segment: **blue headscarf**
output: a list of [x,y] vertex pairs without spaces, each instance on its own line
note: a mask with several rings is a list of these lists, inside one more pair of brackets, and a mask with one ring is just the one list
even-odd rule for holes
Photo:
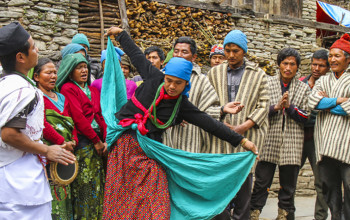
[[[120,48],[116,47],[115,46],[115,50],[117,55],[118,60],[121,61],[121,56],[123,56],[125,54]],[[107,50],[103,50],[101,53],[101,59],[100,61],[101,63],[106,59],[107,55]]]
[[62,58],[63,59],[66,55],[71,54],[77,53],[79,51],[83,50],[85,53],[85,58],[87,54],[87,53],[84,47],[79,44],[74,43],[70,43],[72,44],[69,44],[65,47],[63,48],[61,52]]
[[242,31],[238,30],[231,30],[226,36],[224,40],[224,44],[223,45],[225,49],[225,45],[231,43],[235,44],[241,48],[242,48],[245,53],[246,53],[248,49],[247,42],[247,38],[245,34]]
[[188,85],[187,85],[182,93],[184,95],[189,96],[188,93],[191,87],[190,78],[191,78],[192,70],[193,66],[191,62],[186,60],[186,59],[178,57],[172,57],[166,65],[164,69],[165,73],[165,75],[168,75],[177,77],[183,79],[188,82]]
[[72,42],[70,43],[82,44],[86,45],[88,48],[89,51],[90,49],[90,45],[88,39],[86,35],[81,33],[76,34],[72,39]]

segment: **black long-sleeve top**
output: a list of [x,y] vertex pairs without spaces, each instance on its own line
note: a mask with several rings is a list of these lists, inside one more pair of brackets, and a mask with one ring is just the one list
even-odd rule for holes
[[[125,52],[130,58],[132,63],[145,81],[136,89],[135,94],[136,99],[147,109],[148,109],[155,97],[159,85],[164,82],[164,74],[149,62],[143,53],[136,45],[125,31],[122,31],[116,38],[120,43]],[[237,146],[244,137],[231,130],[226,126],[220,122],[214,119],[205,113],[201,111],[188,100],[187,96],[182,95],[182,100],[178,111],[172,125],[180,124],[184,120],[199,127],[212,134],[230,143],[234,146]],[[163,99],[156,108],[157,118],[164,123],[169,119],[175,106],[177,99]],[[134,105],[133,101],[129,100],[115,116],[120,120],[128,118],[134,118],[134,115],[138,113],[144,115],[143,111]],[[162,137],[163,129],[159,129],[153,125],[149,118],[144,126],[149,130],[147,136],[162,143]]]

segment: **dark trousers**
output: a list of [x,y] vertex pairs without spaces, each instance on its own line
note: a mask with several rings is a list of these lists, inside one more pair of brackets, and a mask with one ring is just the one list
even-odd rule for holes
[[328,216],[328,207],[327,203],[326,203],[322,193],[322,187],[321,182],[319,176],[319,167],[316,163],[316,157],[314,140],[312,137],[312,139],[304,141],[303,152],[302,157],[301,168],[302,168],[306,160],[307,159],[308,159],[312,168],[314,176],[314,184],[316,192],[317,193],[315,207],[314,216],[316,220],[326,220]]
[[[350,165],[335,159],[327,157],[323,157],[322,161],[319,164],[320,178],[322,186],[322,191],[327,204],[330,209],[332,217],[331,220],[346,220],[350,219]],[[344,200],[342,193],[342,185],[344,188]]]
[[[255,173],[255,179],[253,191],[251,199],[251,210],[259,210],[261,211],[266,204],[269,189],[271,186],[277,165],[272,163],[263,161],[259,161],[256,168]],[[290,213],[295,213],[294,198],[299,170],[299,166],[295,165],[285,165],[283,166],[279,166],[279,181],[281,187],[278,194],[278,207],[285,210]]]
[[[250,203],[252,184],[252,174],[250,173],[236,195],[232,200],[231,203],[234,208],[232,209],[234,210],[233,214],[232,219],[237,220],[249,220],[250,212]],[[211,220],[230,220],[230,216],[228,210],[223,210],[225,211]]]
[[233,200],[230,202],[234,204],[233,220],[248,220],[250,215],[250,203],[251,193],[252,187],[253,177],[252,173],[250,173],[243,184]]

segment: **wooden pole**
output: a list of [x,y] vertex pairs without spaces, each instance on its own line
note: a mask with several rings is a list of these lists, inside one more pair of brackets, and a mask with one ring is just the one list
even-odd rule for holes
[[100,25],[101,41],[101,51],[104,50],[104,44],[105,46],[104,39],[104,22],[103,11],[102,2],[101,0],[97,1],[99,2],[99,6],[100,20]]
[[128,20],[127,16],[126,5],[125,0],[118,0],[118,4],[120,12],[121,21],[122,25],[122,29],[125,30],[130,36],[130,29]]

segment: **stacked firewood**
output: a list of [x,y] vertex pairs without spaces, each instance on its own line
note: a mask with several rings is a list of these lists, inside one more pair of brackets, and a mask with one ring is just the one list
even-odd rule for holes
[[[198,48],[198,58],[197,62],[201,65],[208,65],[211,46],[216,43],[222,43],[225,35],[235,27],[235,20],[230,13],[226,13],[216,12],[188,7],[163,4],[155,1],[126,0],[127,15],[130,28],[130,32],[132,37],[139,46],[143,49],[153,45],[157,45],[163,49],[165,53],[170,51],[175,39],[181,36],[188,36],[192,38],[196,41]],[[90,40],[91,48],[91,56],[99,56],[101,50],[100,17],[98,0],[81,0],[79,11],[79,32],[86,34]],[[104,29],[117,25],[121,25],[119,9],[117,1],[105,1],[102,3],[103,11]],[[259,61],[260,65],[264,63]]]
[[[88,37],[90,45],[90,50],[89,54],[94,57],[100,56],[101,50],[101,27],[100,18],[99,5],[98,0],[82,0],[79,4],[79,27],[78,31],[85,34]],[[102,4],[103,10],[103,18],[104,24],[106,28],[113,26],[120,26],[120,16],[118,6],[118,4],[114,2],[108,3],[110,2],[105,2]]]
[[212,45],[218,42],[222,42],[225,35],[227,33],[234,27],[234,21],[230,14],[208,11],[194,8],[179,6],[168,5],[155,2],[132,0],[127,0],[127,12],[132,36],[141,42],[145,41],[160,42],[166,51],[169,51],[175,39],[181,36],[188,36],[196,40],[198,48],[198,62],[205,65],[208,61],[208,57]]
[[249,50],[247,54],[247,59],[253,62],[258,64],[261,69],[265,71],[268,75],[275,75],[276,69],[277,68],[274,62],[272,62],[269,60],[259,57],[256,56],[249,53]]

